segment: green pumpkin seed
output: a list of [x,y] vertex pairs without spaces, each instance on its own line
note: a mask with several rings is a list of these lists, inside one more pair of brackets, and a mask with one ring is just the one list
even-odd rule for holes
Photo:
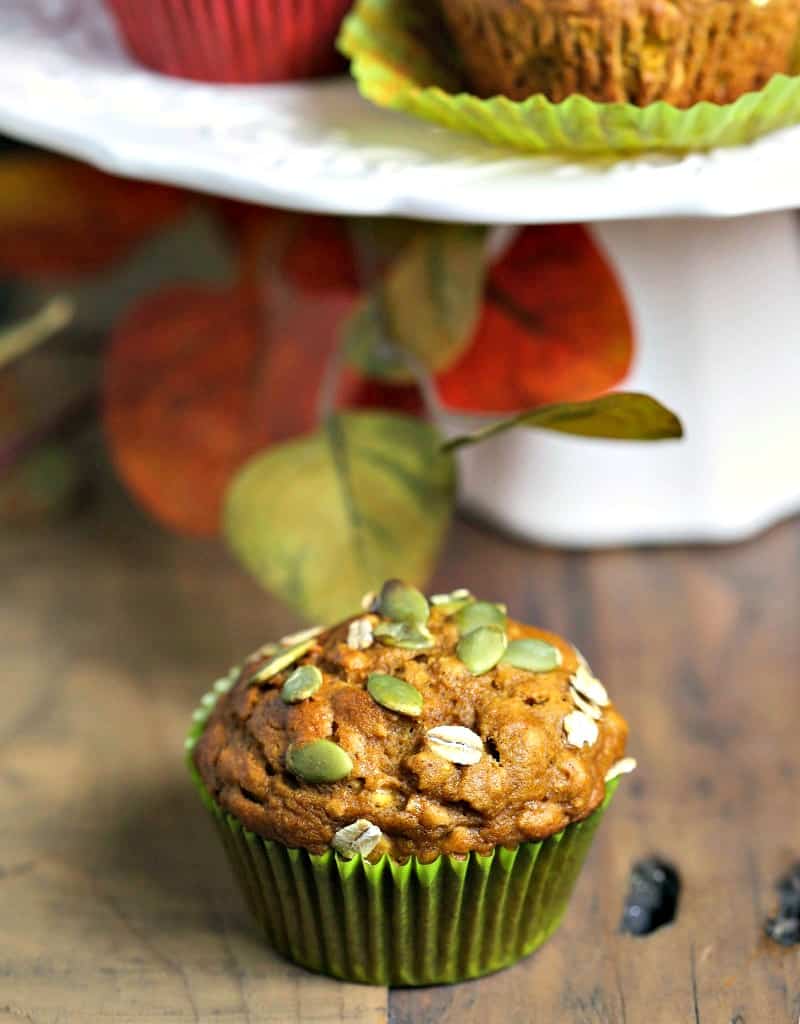
[[507,647],[507,638],[505,632],[497,625],[479,626],[460,638],[457,648],[457,656],[473,674],[478,675],[490,670],[500,661]]
[[467,605],[475,602],[474,596],[465,588],[460,588],[448,594],[443,593],[430,596],[430,604],[447,616],[451,616],[458,612]]
[[348,776],[354,767],[350,755],[334,742],[322,739],[289,748],[286,757],[288,769],[297,777],[309,783],[334,783]]
[[263,683],[270,679],[286,668],[293,664],[309,650],[313,643],[313,639],[309,639],[292,647],[280,651],[272,657],[249,678],[248,683],[252,684]]
[[534,672],[546,672],[554,669],[561,665],[563,659],[559,649],[543,640],[532,638],[526,638],[510,641],[501,662],[523,670]]
[[400,622],[380,622],[374,628],[374,637],[385,645],[414,650],[426,650],[434,646],[433,637],[424,625],[416,625],[412,623]]
[[464,635],[481,626],[498,626],[505,630],[507,622],[506,614],[497,604],[481,601],[474,601],[461,609],[455,616],[455,621],[460,633]]
[[235,682],[238,677],[240,669],[237,667],[230,670],[230,672],[225,676],[215,681],[212,688],[215,693],[220,694],[227,692]]
[[429,617],[429,605],[424,595],[418,589],[394,578],[384,584],[378,599],[378,612],[384,617],[395,622],[417,624],[426,624]]
[[314,626],[282,637],[280,641],[281,645],[285,647],[289,647],[309,640],[313,640],[324,632],[325,627],[321,626]]
[[286,703],[297,703],[308,699],[321,687],[323,680],[322,674],[316,666],[310,665],[304,665],[295,669],[284,683],[280,693],[281,699]]
[[372,698],[380,705],[390,710],[413,717],[418,717],[421,713],[423,705],[423,698],[417,689],[407,682],[391,675],[380,673],[373,673],[368,678],[367,689]]

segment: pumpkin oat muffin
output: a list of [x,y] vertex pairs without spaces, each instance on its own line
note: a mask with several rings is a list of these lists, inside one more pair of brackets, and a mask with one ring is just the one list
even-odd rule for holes
[[[248,865],[241,861],[241,838],[225,845],[270,941],[303,964],[347,978],[420,985],[486,973],[516,960],[544,940],[557,925],[606,796],[608,780],[634,767],[624,755],[627,726],[577,650],[554,634],[508,619],[505,606],[478,600],[463,590],[429,599],[400,581],[389,581],[377,597],[368,596],[364,613],[328,630],[315,629],[263,647],[215,688],[219,696],[207,699],[190,746],[192,765],[210,809],[233,837],[246,837]],[[416,936],[406,952],[391,926],[376,933],[376,916],[408,918],[408,902],[419,885],[447,918],[477,899],[476,874],[482,877],[478,907],[470,909],[470,927],[429,963],[421,964],[413,949],[431,935]],[[303,924],[293,942],[284,886],[289,878],[305,892],[312,877],[313,901],[322,922]],[[482,947],[478,933],[488,891],[507,902],[510,885],[514,890],[513,925],[495,924],[496,944]],[[339,937],[336,906],[346,906],[355,863],[368,885],[354,900],[362,909]],[[348,947],[347,964],[337,964],[332,943]],[[478,942],[472,961],[461,946]],[[426,929],[436,922],[436,912],[428,908]]]
[[556,102],[578,93],[598,102],[629,102],[642,107],[660,99],[682,108],[704,100],[726,105],[745,93],[761,89],[775,74],[795,72],[800,21],[800,0],[441,0],[443,13],[474,90],[483,98],[501,94],[518,101],[539,93]]

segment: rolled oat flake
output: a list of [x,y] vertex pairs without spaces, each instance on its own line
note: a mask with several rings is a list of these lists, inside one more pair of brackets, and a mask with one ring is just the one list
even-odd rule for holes
[[464,765],[473,765],[479,763],[484,751],[482,738],[466,727],[454,725],[442,725],[429,730],[426,735],[427,742],[432,752],[455,764]]
[[361,618],[353,620],[349,625],[347,636],[347,647],[354,650],[363,650],[367,649],[372,645],[374,638],[372,622],[369,618]]
[[578,749],[587,746],[591,746],[597,741],[599,734],[598,726],[594,720],[580,710],[575,710],[566,715],[563,721],[563,726],[567,744]]
[[382,835],[380,828],[366,819],[357,819],[356,821],[338,830],[333,837],[331,845],[344,859],[350,859],[358,855],[366,857],[373,851],[380,840]]

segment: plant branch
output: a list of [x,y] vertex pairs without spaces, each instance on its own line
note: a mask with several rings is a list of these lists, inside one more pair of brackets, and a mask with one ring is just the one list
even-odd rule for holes
[[75,308],[73,301],[65,296],[56,296],[41,310],[29,319],[0,332],[0,370],[32,351],[66,326],[73,319]]

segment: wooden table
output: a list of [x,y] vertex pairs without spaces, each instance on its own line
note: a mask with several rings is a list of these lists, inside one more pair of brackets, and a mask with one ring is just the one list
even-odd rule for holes
[[[261,944],[245,912],[181,762],[181,744],[192,707],[216,673],[262,641],[298,625],[291,616],[259,591],[215,544],[176,539],[157,531],[112,489],[90,513],[62,526],[0,537],[0,646],[3,656],[0,727],[0,1021],[4,1024],[81,1024],[158,1021],[392,1024],[797,1024],[800,1013],[800,951],[780,949],[762,938],[762,919],[774,906],[773,880],[800,854],[800,522],[782,526],[756,542],[735,548],[568,554],[526,548],[475,526],[457,523],[434,584],[440,588],[462,585],[508,601],[513,613],[564,632],[586,652],[628,716],[641,772],[623,785],[596,843],[563,928],[540,953],[500,975],[450,988],[390,992],[317,978],[282,961]],[[676,862],[685,883],[676,924],[641,940],[617,933],[629,865],[654,850]]]

